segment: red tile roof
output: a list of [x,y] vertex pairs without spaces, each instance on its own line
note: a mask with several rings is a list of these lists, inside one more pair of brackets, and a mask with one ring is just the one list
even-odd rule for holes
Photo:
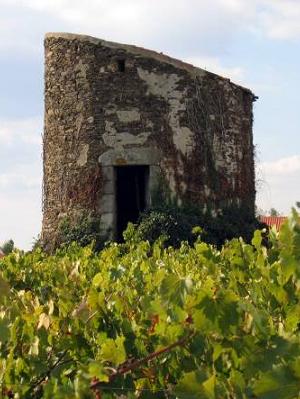
[[283,223],[287,218],[286,216],[260,216],[259,218],[261,222],[266,224],[271,227],[275,226],[276,230],[278,231]]

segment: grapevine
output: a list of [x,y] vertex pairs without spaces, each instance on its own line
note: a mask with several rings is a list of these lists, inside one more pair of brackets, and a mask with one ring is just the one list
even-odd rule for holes
[[124,244],[110,243],[98,254],[90,246],[83,248],[75,244],[62,248],[50,257],[39,249],[26,253],[16,251],[0,260],[0,398],[52,398],[56,399],[83,398],[135,398],[204,399],[225,398],[232,399],[255,398],[294,399],[300,396],[300,235],[299,216],[294,212],[278,232],[270,231],[267,244],[264,232],[256,231],[250,245],[238,238],[231,240],[220,249],[199,240],[192,247],[183,242],[179,248],[165,247],[161,239],[150,245],[147,241],[136,241],[129,236]]

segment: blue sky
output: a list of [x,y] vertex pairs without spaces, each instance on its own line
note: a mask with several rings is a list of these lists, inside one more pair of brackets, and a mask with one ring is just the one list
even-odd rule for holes
[[43,124],[43,38],[46,31],[61,31],[88,34],[109,40],[135,44],[160,51],[220,74],[252,89],[259,98],[255,105],[254,141],[256,146],[257,182],[257,207],[267,210],[274,206],[285,215],[300,197],[300,20],[300,0],[93,0],[0,0],[0,242],[12,237],[19,247],[28,249],[40,230],[41,222],[41,181],[42,177],[41,148]]

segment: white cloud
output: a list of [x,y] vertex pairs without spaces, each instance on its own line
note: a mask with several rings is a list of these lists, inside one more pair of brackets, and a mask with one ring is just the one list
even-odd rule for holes
[[300,4],[299,0],[263,0],[262,2],[265,7],[259,14],[259,20],[262,28],[270,38],[279,39],[293,39],[300,38]]
[[[48,30],[74,31],[123,42],[131,42],[149,47],[166,50],[176,46],[183,52],[195,51],[203,49],[214,52],[223,50],[223,45],[244,31],[257,32],[274,39],[291,39],[300,37],[300,0],[221,0],[155,0],[89,0],[88,3],[81,0],[0,0],[1,13],[0,18],[0,49],[15,48],[25,51],[36,49],[41,50],[41,44],[43,33]],[[213,42],[213,46],[208,45]]]
[[12,190],[20,192],[21,190],[28,189],[33,189],[37,188],[41,189],[41,165],[32,164],[28,165],[20,165],[12,171],[4,173],[0,173],[0,190]]
[[[146,30],[148,26],[158,26],[155,21],[164,22],[160,29],[165,25],[170,29],[172,24],[187,21],[186,16],[193,23],[198,20],[198,29],[207,28],[210,24],[215,25],[216,20],[222,28],[222,20],[231,21],[236,25],[235,19],[238,19],[237,24],[242,26],[246,21],[266,34],[274,38],[282,38],[286,39],[300,36],[300,26],[299,22],[300,10],[300,0],[215,0],[212,5],[211,0],[154,0],[150,2],[146,0],[89,0],[88,5],[80,0],[4,0],[4,3],[9,4],[15,3],[41,12],[50,13],[68,22],[76,24],[85,29],[97,31],[111,27],[111,30],[122,29],[126,26],[127,30],[142,28],[141,33]],[[116,25],[118,21],[120,25]]]
[[294,174],[296,173],[298,176],[300,181],[300,155],[295,155],[288,157],[282,158],[278,160],[270,162],[263,162],[261,165],[262,170],[267,174],[275,177],[279,175],[282,176]]
[[267,210],[273,207],[277,209],[281,212],[287,214],[290,212],[291,207],[295,205],[296,201],[300,201],[300,186],[299,182],[300,176],[300,155],[293,155],[293,156],[282,158],[274,161],[266,162],[259,164],[256,171],[257,181],[257,203],[258,207]]
[[41,223],[42,161],[40,156],[42,120],[39,116],[35,118],[29,118],[13,120],[0,120],[0,233],[0,243],[7,239],[12,238],[18,247],[26,249],[30,249],[32,243],[33,237],[39,233]]
[[34,162],[21,164],[17,163],[6,172],[0,173],[0,244],[4,241],[11,238],[14,240],[17,247],[28,250],[32,247],[33,238],[38,236],[41,229],[41,219],[42,214],[41,209],[42,183],[42,167],[41,162]]
[[34,145],[41,145],[42,139],[42,127],[43,125],[41,117],[33,117],[31,118],[20,119],[14,120],[0,120],[0,146],[10,146],[18,142]]
[[6,240],[12,238],[18,248],[29,250],[32,246],[34,237],[37,237],[40,232],[41,226],[41,198],[39,192],[29,191],[22,194],[22,198],[14,195],[2,194],[1,192],[0,201],[0,244]]
[[226,67],[222,64],[220,59],[216,57],[201,56],[199,57],[189,57],[184,60],[187,62],[193,64],[193,65],[225,77],[229,78],[236,83],[244,84],[245,72],[242,67]]

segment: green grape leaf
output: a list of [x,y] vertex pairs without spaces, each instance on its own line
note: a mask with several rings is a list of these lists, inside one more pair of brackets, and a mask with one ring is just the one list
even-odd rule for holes
[[35,356],[39,355],[39,343],[40,341],[38,336],[35,336],[35,337],[30,347],[29,354]]
[[212,376],[208,378],[204,383],[203,381],[203,385],[206,395],[208,399],[215,399],[215,389],[216,377],[217,376],[213,375]]
[[252,241],[251,241],[253,246],[258,250],[260,250],[262,241],[262,235],[260,230],[256,230],[254,233],[254,235]]
[[1,303],[3,299],[9,295],[10,291],[10,287],[7,281],[0,275],[0,303]]
[[108,361],[116,365],[122,364],[126,359],[126,353],[124,345],[125,337],[121,336],[119,336],[114,340],[109,338],[105,340],[101,347],[101,359],[104,361]]
[[175,393],[179,399],[214,399],[215,397],[214,389],[215,385],[215,376],[207,377],[205,373],[198,371],[194,372],[194,371],[185,374],[180,380],[177,385],[175,389]]
[[192,282],[190,278],[182,279],[172,273],[164,278],[161,284],[160,291],[162,297],[166,303],[171,302],[179,306],[182,306],[185,300],[186,294],[190,292],[192,288]]
[[50,323],[50,319],[48,315],[44,313],[41,313],[40,317],[39,315],[39,320],[37,328],[40,329],[42,327],[43,327],[47,330],[49,329]]
[[264,373],[260,378],[254,385],[253,390],[256,396],[260,399],[294,399],[298,397],[300,390],[300,382],[286,366],[282,366],[274,369],[274,370]]
[[88,367],[88,371],[90,376],[90,378],[95,378],[101,382],[107,382],[109,381],[109,377],[105,371],[103,364],[99,363],[101,362],[94,361],[90,363]]
[[102,273],[97,273],[94,277],[92,283],[95,287],[100,287],[104,280],[103,277]]

